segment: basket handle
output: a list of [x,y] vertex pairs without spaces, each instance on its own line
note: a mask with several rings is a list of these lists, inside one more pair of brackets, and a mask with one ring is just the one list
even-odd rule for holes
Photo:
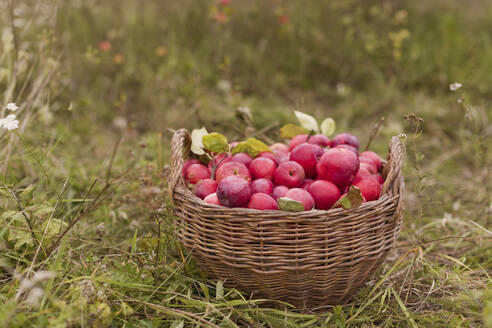
[[189,133],[186,129],[182,128],[175,131],[172,137],[171,144],[171,171],[169,176],[168,187],[168,191],[170,199],[173,204],[173,193],[176,186],[181,180],[182,183],[182,169],[184,162],[184,158],[188,157],[190,150],[191,145],[191,141]]
[[403,189],[402,169],[404,157],[404,145],[398,136],[393,136],[390,141],[389,148],[389,158],[387,163],[384,167],[383,172],[383,177],[385,173],[386,175],[385,181],[383,185],[382,192],[383,194],[387,192],[393,195],[397,195],[400,193],[400,189]]

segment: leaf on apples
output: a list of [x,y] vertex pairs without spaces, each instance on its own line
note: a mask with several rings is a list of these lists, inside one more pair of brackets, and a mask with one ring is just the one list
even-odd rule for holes
[[339,204],[345,209],[355,208],[360,206],[363,203],[364,199],[359,189],[356,187],[352,185],[347,193],[344,197],[340,198],[337,202]]
[[321,128],[321,133],[328,137],[330,137],[335,131],[336,126],[335,121],[331,118],[327,118],[321,123],[320,130]]
[[225,152],[229,150],[229,147],[227,139],[224,135],[214,132],[213,132],[202,137],[202,142],[205,149],[210,151],[214,153],[220,153]]
[[290,139],[300,134],[307,134],[311,131],[309,131],[304,128],[300,126],[289,123],[280,128],[280,134],[282,138],[286,139]]
[[298,212],[303,211],[305,210],[303,205],[301,202],[285,197],[281,197],[277,199],[279,211],[280,210],[294,212]]
[[239,152],[244,152],[248,153],[251,157],[255,158],[256,157],[262,152],[269,151],[267,152],[272,152],[270,148],[264,143],[256,138],[251,137],[244,141],[243,141],[236,145],[232,150],[232,154],[241,153]]
[[191,150],[194,154],[201,155],[205,154],[204,148],[202,140],[203,136],[207,135],[208,133],[205,127],[200,128],[202,129],[194,129],[191,134],[192,143],[191,146]]
[[302,127],[308,130],[309,131],[313,131],[317,133],[319,132],[319,128],[316,119],[312,116],[299,111],[294,111],[294,112]]

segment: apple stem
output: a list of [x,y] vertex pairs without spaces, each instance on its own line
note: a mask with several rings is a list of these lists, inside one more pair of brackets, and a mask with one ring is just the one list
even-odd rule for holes
[[379,121],[374,125],[372,130],[369,136],[369,139],[367,144],[365,148],[366,152],[368,150],[374,138],[375,138],[379,131],[381,126],[385,119],[384,117],[381,117]]
[[308,135],[306,142],[308,142],[311,137],[313,136],[315,131],[313,130],[312,129]]
[[212,165],[211,179],[215,179],[215,174],[218,166],[225,160],[227,156],[225,156],[217,163],[216,164],[212,156],[212,159],[211,157]]

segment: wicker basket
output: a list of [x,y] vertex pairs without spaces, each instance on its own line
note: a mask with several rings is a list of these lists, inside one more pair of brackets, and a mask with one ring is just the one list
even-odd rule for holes
[[205,203],[185,187],[181,174],[184,157],[188,156],[190,148],[190,138],[187,129],[177,130],[172,139],[172,158],[169,190],[174,206],[174,213],[179,219],[178,223],[179,239],[201,268],[214,278],[223,280],[225,284],[256,296],[287,302],[302,310],[308,310],[328,305],[341,304],[347,301],[382,263],[393,244],[401,228],[404,191],[404,183],[401,171],[403,159],[403,145],[397,136],[391,139],[388,160],[384,165],[382,174],[385,179],[382,195],[379,200],[364,203],[357,208],[347,210],[339,208],[326,211],[316,210],[302,212],[262,211],[243,208],[228,208]]

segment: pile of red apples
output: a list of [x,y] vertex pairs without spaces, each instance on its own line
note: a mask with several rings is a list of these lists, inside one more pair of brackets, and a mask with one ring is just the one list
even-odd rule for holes
[[346,194],[352,185],[359,189],[364,201],[372,201],[380,198],[383,181],[381,174],[381,158],[372,151],[359,152],[359,142],[354,135],[343,133],[335,136],[332,140],[321,134],[310,135],[300,134],[291,139],[289,144],[277,143],[270,146],[271,151],[260,152],[254,159],[248,153],[217,153],[206,166],[197,159],[189,159],[184,163],[182,174],[196,196],[202,199],[207,203],[229,207],[238,207],[262,210],[279,210],[277,199],[284,197],[301,203],[306,211],[313,209],[326,210],[338,205],[337,201]]

